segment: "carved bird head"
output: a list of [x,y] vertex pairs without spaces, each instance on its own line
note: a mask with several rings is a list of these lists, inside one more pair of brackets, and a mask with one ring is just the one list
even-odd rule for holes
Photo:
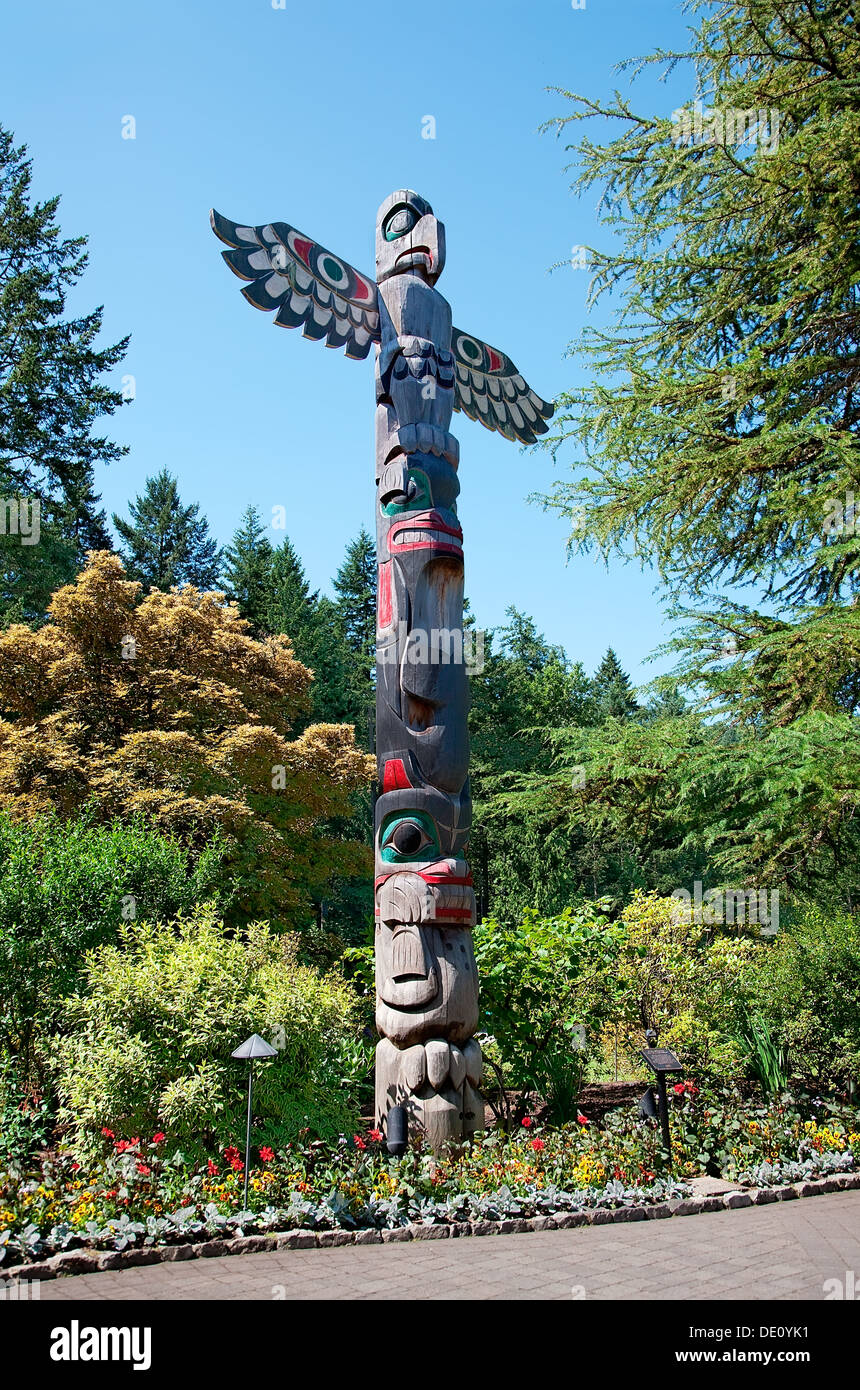
[[412,190],[402,189],[393,193],[383,202],[377,214],[376,253],[377,283],[381,283],[394,275],[406,272],[419,273],[431,286],[435,283],[445,266],[445,226],[434,216],[432,208],[423,198]]

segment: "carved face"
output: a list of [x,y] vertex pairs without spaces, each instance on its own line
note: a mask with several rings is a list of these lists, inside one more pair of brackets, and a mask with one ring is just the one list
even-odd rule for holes
[[377,282],[381,283],[392,276],[409,271],[418,273],[431,285],[435,284],[445,265],[445,233],[443,224],[433,215],[432,207],[414,191],[403,189],[391,194],[381,206],[377,214],[376,255]]

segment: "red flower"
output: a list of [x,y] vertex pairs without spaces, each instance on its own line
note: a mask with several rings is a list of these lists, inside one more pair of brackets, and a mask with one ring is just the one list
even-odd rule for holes
[[118,1153],[123,1153],[134,1147],[138,1140],[120,1140],[115,1143],[115,1148]]
[[238,1149],[235,1145],[231,1145],[224,1150],[224,1156],[231,1168],[235,1171],[241,1170],[244,1166],[243,1161]]
[[577,1122],[581,1125],[585,1126],[589,1124],[588,1118],[581,1113],[578,1112],[577,1117]]
[[521,1123],[523,1127],[529,1128],[534,1122],[532,1117],[527,1115],[522,1119]]
[[80,1164],[75,1161],[70,1164],[72,1171],[78,1171],[80,1168]]
[[686,1089],[686,1085],[683,1083],[679,1083],[674,1085],[673,1089],[676,1094],[681,1096],[685,1094]]
[[381,1142],[383,1137],[382,1132],[377,1129],[371,1129],[368,1135],[369,1139],[374,1142]]
[[151,1168],[144,1163],[138,1160],[136,1167],[139,1174],[145,1175],[149,1175],[151,1172]]
[[360,1150],[365,1150],[367,1146],[363,1138],[356,1133],[353,1137],[354,1147]]
[[536,1138],[531,1141],[531,1148],[536,1152],[541,1152],[545,1147],[545,1141],[539,1138]]
[[163,1132],[157,1132],[153,1137],[151,1142],[154,1144],[159,1144],[165,1140],[166,1136]]
[[260,1159],[265,1163],[274,1160],[274,1151],[269,1146],[261,1146],[259,1150]]
[[208,1159],[208,1172],[209,1176],[215,1176],[219,1174],[219,1167],[212,1159]]
[[115,1135],[113,1131],[106,1127],[101,1129],[101,1133],[104,1137],[110,1139],[114,1139]]

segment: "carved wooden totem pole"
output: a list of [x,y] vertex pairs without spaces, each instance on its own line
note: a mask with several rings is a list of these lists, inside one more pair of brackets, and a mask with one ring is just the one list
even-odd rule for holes
[[465,855],[470,827],[468,685],[463,635],[463,550],[457,513],[459,444],[448,428],[455,408],[513,440],[530,443],[545,430],[553,408],[532,392],[508,356],[452,326],[450,306],[435,287],[445,263],[445,230],[426,201],[411,190],[398,190],[383,203],[377,217],[375,282],[286,223],[242,227],[212,212],[212,229],[229,247],[223,259],[247,284],[242,293],[255,307],[276,312],[275,321],[362,359],[376,346],[376,501],[378,566],[376,737],[378,788],[375,815],[376,1019],[381,1038],[376,1055],[376,1111],[380,1126],[392,1105],[404,1104],[435,1149],[483,1128],[483,1104],[477,1092],[482,1066],[480,1048],[473,1035],[478,1022],[478,982],[472,944],[476,900]]

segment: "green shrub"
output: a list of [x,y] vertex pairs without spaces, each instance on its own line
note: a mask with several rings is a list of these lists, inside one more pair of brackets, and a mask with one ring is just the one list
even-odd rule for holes
[[636,892],[621,916],[627,935],[619,970],[623,993],[623,1045],[636,1071],[646,1075],[637,1052],[644,1042],[644,1031],[649,1028],[657,1030],[661,1044],[676,1050],[687,1068],[701,1079],[719,1079],[744,1073],[747,1047],[739,1040],[746,1015],[746,1006],[753,993],[756,967],[767,947],[737,932],[710,935],[712,931],[679,913],[677,900],[654,893]]
[[103,946],[86,958],[86,993],[66,1004],[66,1033],[56,1043],[57,1083],[62,1118],[69,1122],[75,1149],[82,1153],[103,1150],[102,1126],[129,1140],[164,1130],[169,1144],[189,1154],[244,1140],[246,1067],[231,1060],[230,1052],[254,1032],[279,1048],[275,1060],[255,1065],[255,1143],[284,1144],[304,1130],[326,1137],[355,1126],[354,1084],[363,1060],[355,1055],[356,998],[340,974],[323,975],[299,962],[297,937],[274,935],[264,923],[253,924],[240,934],[227,933],[211,909],[203,908],[174,924],[127,924],[121,928],[119,946]]
[[116,939],[124,917],[167,918],[189,910],[195,903],[215,895],[223,850],[217,840],[194,861],[183,846],[140,821],[127,825],[99,826],[86,817],[66,824],[48,816],[23,825],[0,813],[0,1054],[15,1062],[20,1090],[43,1085],[38,1058],[39,1038],[56,1027],[61,999],[80,988],[85,951]]
[[786,1050],[791,1077],[818,1088],[856,1086],[860,1080],[860,915],[802,902],[785,914],[781,928],[764,952],[756,978],[756,1005],[768,1022],[776,1040]]
[[543,917],[534,909],[527,910],[518,924],[510,927],[490,917],[475,930],[475,946],[481,982],[482,1019],[487,1030],[494,1038],[512,1086],[537,1090],[551,1106],[556,1120],[563,1121],[575,1114],[576,1097],[589,1054],[616,1008],[618,985],[615,967],[624,937],[623,929],[611,925],[600,902],[577,909],[571,908],[554,917]]

